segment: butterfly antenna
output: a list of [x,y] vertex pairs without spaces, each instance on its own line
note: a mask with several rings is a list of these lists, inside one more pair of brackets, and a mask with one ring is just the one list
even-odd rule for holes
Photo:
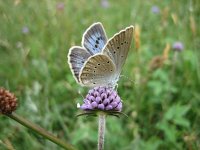
[[80,90],[78,90],[78,94],[84,99],[84,96],[82,94]]

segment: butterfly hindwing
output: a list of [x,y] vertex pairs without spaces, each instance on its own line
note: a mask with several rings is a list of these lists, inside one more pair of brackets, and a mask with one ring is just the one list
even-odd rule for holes
[[80,80],[83,85],[86,86],[92,87],[97,86],[109,86],[114,81],[113,77],[116,70],[115,66],[112,60],[107,56],[103,54],[97,54],[95,55],[90,57],[85,63],[82,70],[81,71],[80,76]]
[[79,79],[80,70],[82,69],[83,65],[87,59],[91,56],[89,52],[83,48],[81,47],[76,46],[72,47],[69,51],[68,56],[68,62],[72,72],[75,78],[78,82],[80,82]]
[[82,42],[82,46],[86,48],[91,55],[95,55],[94,54],[102,52],[103,47],[104,47],[107,42],[107,39],[106,34],[104,30],[103,25],[100,23],[95,23],[89,27],[83,35]]
[[128,27],[124,30],[121,31],[113,36],[108,42],[105,47],[103,51],[103,53],[109,56],[113,61],[116,67],[116,73],[119,75],[121,71],[123,64],[124,64],[128,54],[132,39],[133,35],[133,31],[134,27],[133,26],[129,26],[131,27]]

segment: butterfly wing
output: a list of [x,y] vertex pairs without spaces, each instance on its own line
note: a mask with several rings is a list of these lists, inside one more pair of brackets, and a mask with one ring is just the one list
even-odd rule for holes
[[113,36],[108,42],[105,47],[103,51],[103,53],[109,56],[113,61],[116,67],[116,75],[120,76],[118,75],[120,74],[123,64],[124,64],[128,54],[131,43],[132,40],[134,27],[133,26],[129,26],[131,27],[128,27],[124,30],[121,31]]
[[107,56],[103,54],[97,54],[95,55],[90,57],[85,63],[82,70],[81,71],[80,76],[80,80],[82,84],[82,85],[91,87],[98,86],[111,86],[113,81],[114,74],[116,70],[115,66],[112,60]]
[[82,40],[82,46],[86,48],[91,55],[95,55],[94,54],[102,52],[102,50],[106,43],[107,43],[107,39],[106,34],[105,32],[102,24],[98,22],[99,23],[95,23],[89,27],[83,35]]
[[83,66],[83,65],[87,59],[91,56],[89,52],[85,49],[81,47],[75,46],[71,48],[70,49],[68,55],[68,63],[73,74],[77,82],[81,82],[79,81],[79,77],[80,71]]

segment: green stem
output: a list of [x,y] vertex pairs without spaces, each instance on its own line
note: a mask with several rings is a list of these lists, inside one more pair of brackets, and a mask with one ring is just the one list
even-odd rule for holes
[[67,150],[75,150],[75,149],[72,145],[65,142],[57,138],[57,137],[50,133],[45,130],[39,126],[35,124],[32,123],[24,118],[20,116],[15,113],[10,114],[12,115],[6,115],[9,117],[13,119],[24,126],[30,129],[39,134],[45,138],[49,140],[58,145]]
[[103,150],[104,148],[104,143],[105,129],[105,122],[106,124],[105,116],[106,118],[105,114],[99,114],[99,120],[98,135],[98,150]]

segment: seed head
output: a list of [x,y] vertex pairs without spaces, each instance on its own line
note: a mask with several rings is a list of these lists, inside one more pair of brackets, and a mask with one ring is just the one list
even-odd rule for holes
[[0,114],[11,114],[12,112],[16,110],[17,106],[17,99],[14,94],[9,92],[10,91],[6,90],[5,89],[0,87]]

